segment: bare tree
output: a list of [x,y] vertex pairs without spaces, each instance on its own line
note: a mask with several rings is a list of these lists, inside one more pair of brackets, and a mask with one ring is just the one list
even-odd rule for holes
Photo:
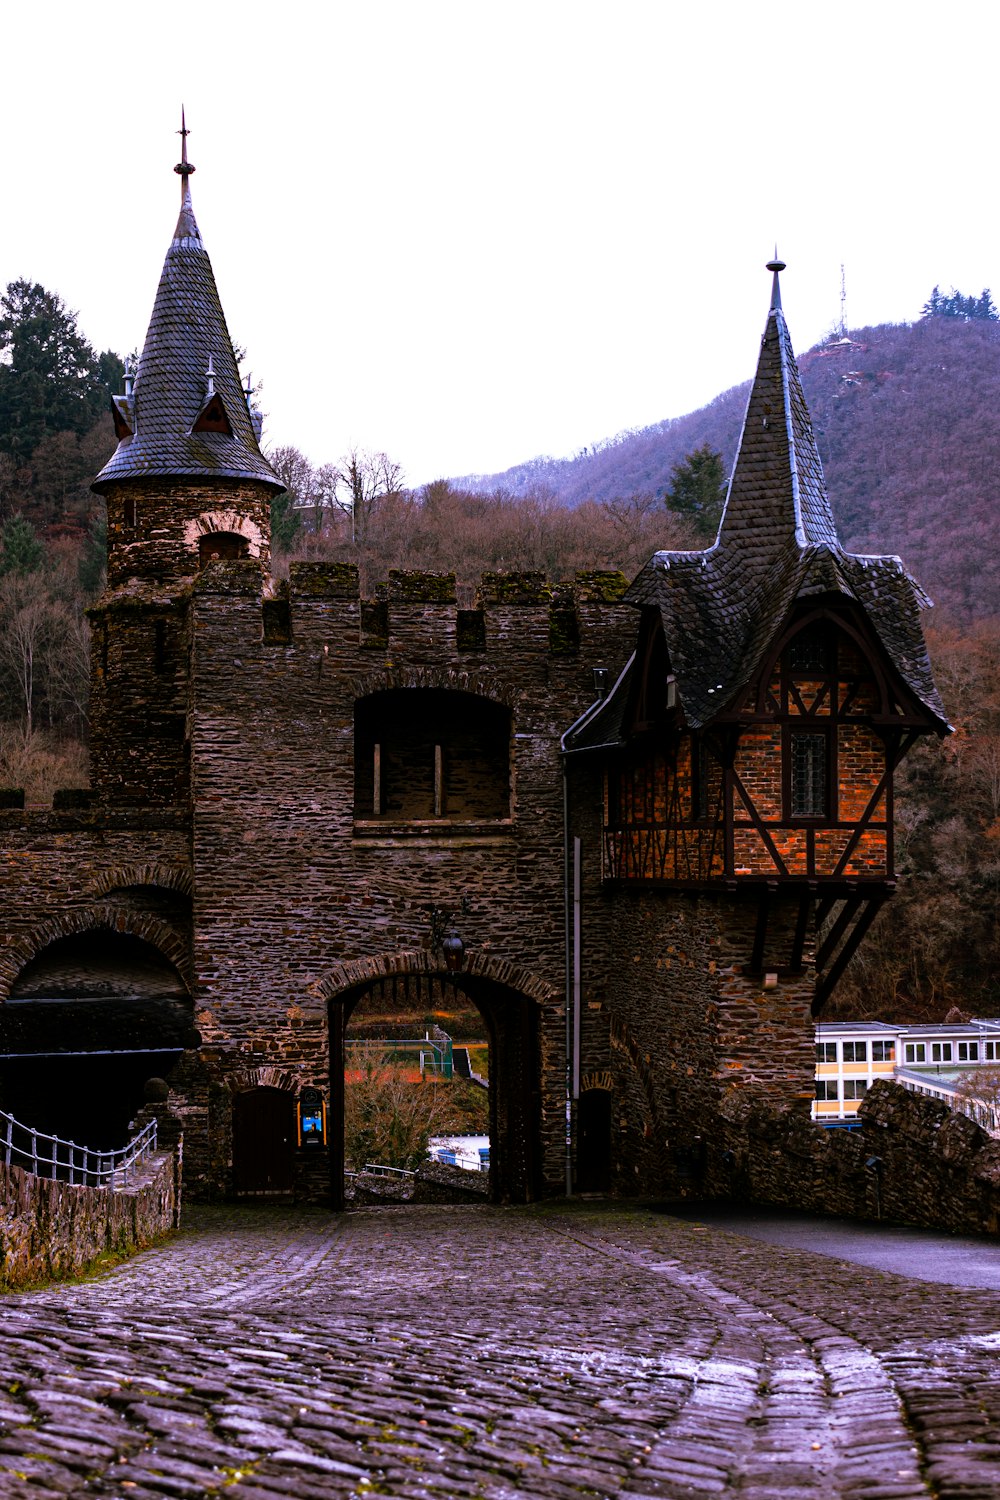
[[446,1126],[448,1118],[448,1095],[451,1085],[426,1078],[417,1081],[408,1077],[405,1069],[382,1061],[375,1049],[356,1044],[349,1048],[345,1059],[345,1104],[344,1109],[345,1159],[356,1171],[369,1162],[414,1171],[426,1158],[429,1138]]
[[403,487],[402,467],[383,452],[370,452],[356,448],[349,451],[336,467],[337,479],[335,489],[338,501],[352,517],[352,541],[359,546],[364,546],[373,514],[381,502],[400,493]]
[[975,1067],[963,1074],[956,1087],[956,1104],[961,1111],[970,1116],[992,1134],[1000,1134],[1000,1065]]

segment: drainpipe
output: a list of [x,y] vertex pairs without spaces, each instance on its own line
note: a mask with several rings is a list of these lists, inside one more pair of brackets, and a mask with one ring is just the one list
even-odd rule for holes
[[[565,1029],[565,1058],[566,1070],[565,1093],[565,1190],[567,1198],[573,1196],[573,1140],[574,1104],[580,1093],[581,966],[581,839],[570,837],[568,759],[572,751],[566,746],[570,734],[598,711],[608,695],[606,668],[596,668],[594,674],[595,700],[561,737],[563,784],[564,872],[564,951],[566,1024]],[[634,652],[620,674],[615,686],[616,690],[634,660]]]
[[564,866],[564,925],[565,1001],[565,1191],[567,1199],[573,1196],[572,1106],[574,1067],[573,1045],[574,1037],[574,1020],[571,1005],[571,995],[573,990],[572,955],[572,913],[570,901],[570,848],[568,772],[567,759],[564,752],[562,766],[563,780]]

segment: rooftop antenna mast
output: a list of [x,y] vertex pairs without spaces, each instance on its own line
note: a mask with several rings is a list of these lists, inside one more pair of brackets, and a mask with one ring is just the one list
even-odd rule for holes
[[840,320],[839,331],[841,338],[847,337],[846,306],[846,289],[845,268],[844,263],[841,263],[840,270],[840,278],[841,282],[840,295]]

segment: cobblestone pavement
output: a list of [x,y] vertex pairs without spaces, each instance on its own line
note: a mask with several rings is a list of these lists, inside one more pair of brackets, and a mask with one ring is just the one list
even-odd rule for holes
[[401,1497],[714,1497],[773,1500],[817,1494],[866,1500],[1000,1496],[1000,1293],[933,1285],[619,1206],[558,1204],[528,1209],[413,1207],[350,1212],[191,1209],[182,1235],[95,1282],[0,1298],[0,1496],[239,1497],[386,1495]]

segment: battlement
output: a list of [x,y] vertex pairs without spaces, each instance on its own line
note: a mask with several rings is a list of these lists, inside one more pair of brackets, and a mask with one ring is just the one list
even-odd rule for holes
[[[263,564],[252,558],[215,562],[199,574],[192,587],[196,601],[219,597],[260,602],[264,645],[295,646],[296,630],[316,623],[318,613],[328,629],[336,624],[356,635],[360,649],[384,651],[401,631],[409,639],[416,628],[452,637],[459,653],[482,653],[508,636],[508,628],[528,633],[554,656],[576,656],[582,648],[582,619],[594,620],[621,605],[628,582],[620,572],[593,570],[579,573],[573,582],[555,582],[537,571],[487,571],[478,582],[471,607],[459,606],[456,574],[394,568],[369,597],[362,597],[356,564],[299,562],[291,564],[288,580],[272,581]],[[491,640],[491,623],[498,628],[496,640]]]

